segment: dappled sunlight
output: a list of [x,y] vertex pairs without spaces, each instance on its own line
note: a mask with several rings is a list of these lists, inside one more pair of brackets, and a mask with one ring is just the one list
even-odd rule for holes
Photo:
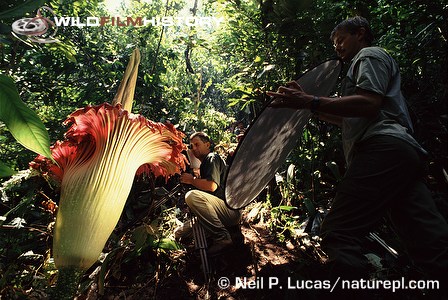
[[[413,138],[427,150],[424,179],[442,215],[448,219],[446,100],[448,92],[446,9],[441,1],[410,1],[407,6],[400,1],[356,1],[348,5],[335,1],[114,0],[94,1],[49,1],[7,0],[0,5],[0,226],[0,299],[49,299],[60,279],[66,278],[58,266],[78,264],[83,268],[77,273],[79,284],[70,285],[78,300],[126,299],[322,299],[322,289],[286,288],[287,281],[311,280],[328,274],[326,253],[322,250],[320,231],[323,219],[332,207],[347,168],[341,142],[342,134],[337,121],[328,124],[321,105],[326,102],[339,106],[344,76],[338,77],[340,65],[335,63],[323,72],[305,75],[323,62],[335,61],[334,41],[329,38],[334,25],[356,12],[368,16],[376,34],[374,44],[387,50],[399,65],[402,92],[414,125]],[[206,283],[202,257],[193,240],[175,240],[175,229],[192,216],[185,204],[185,194],[192,188],[181,183],[179,173],[194,171],[185,160],[187,138],[195,131],[205,131],[214,143],[214,150],[229,164],[226,201],[232,207],[245,207],[238,241],[223,254],[209,258],[211,280]],[[372,268],[370,276],[379,280],[411,278],[418,273],[390,224],[384,220],[375,232],[360,242]],[[307,90],[305,110],[267,107],[272,98],[268,95],[292,80],[298,80]],[[424,290],[394,292],[394,299],[421,300]],[[281,88],[287,97],[300,100],[300,91]],[[426,248],[425,236],[420,234],[411,241]],[[61,241],[61,231],[69,240],[53,250],[53,242]],[[377,299],[393,299],[379,292],[373,295]],[[279,282],[273,289],[268,289],[269,279]],[[134,62],[129,72],[126,63],[129,56]],[[88,252],[87,259],[78,256],[78,250]],[[72,228],[65,225],[73,221],[80,222]],[[61,251],[71,257],[61,260]],[[364,224],[363,216],[355,221]],[[349,65],[344,63],[343,75]],[[408,231],[421,228],[409,226]]]

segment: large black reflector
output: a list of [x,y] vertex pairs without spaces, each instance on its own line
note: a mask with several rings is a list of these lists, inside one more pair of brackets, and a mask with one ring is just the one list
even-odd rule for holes
[[[312,113],[308,110],[297,110],[285,108],[274,108],[266,106],[246,131],[245,136],[236,149],[233,160],[229,167],[227,172],[225,192],[226,203],[230,208],[239,209],[249,204],[266,186],[274,176],[276,171],[284,162],[290,151],[295,147],[304,127],[309,121]],[[319,96],[328,96],[335,86],[342,69],[342,61],[335,59],[323,63],[303,74],[297,81],[306,93]]]

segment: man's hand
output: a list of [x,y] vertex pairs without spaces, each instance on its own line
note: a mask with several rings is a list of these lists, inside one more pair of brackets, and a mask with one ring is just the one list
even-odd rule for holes
[[275,99],[269,104],[270,107],[279,108],[281,107],[288,108],[298,109],[309,108],[311,102],[314,96],[306,94],[300,86],[296,81],[291,81],[286,84],[286,86],[280,86],[277,92],[267,92],[267,94]]
[[218,187],[218,185],[213,181],[205,179],[195,178],[192,174],[188,173],[182,173],[180,177],[180,182],[185,184],[189,184],[192,185],[200,190],[211,192],[214,192]]
[[193,184],[194,176],[192,174],[188,173],[182,173],[180,177],[180,181],[181,183],[188,184],[192,185]]

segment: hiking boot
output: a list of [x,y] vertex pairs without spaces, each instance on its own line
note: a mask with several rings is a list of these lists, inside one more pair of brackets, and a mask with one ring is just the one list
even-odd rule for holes
[[174,231],[175,240],[178,242],[182,240],[183,241],[191,241],[193,238],[193,231],[190,220],[182,224],[182,225],[177,227]]
[[226,239],[215,240],[211,246],[212,247],[209,247],[207,252],[209,256],[214,256],[218,255],[222,253],[231,246],[233,245],[232,239],[228,238],[224,238]]
[[237,226],[227,227],[227,231],[228,230],[234,245],[240,246],[244,244],[244,236],[241,231],[241,227],[239,225],[235,225]]

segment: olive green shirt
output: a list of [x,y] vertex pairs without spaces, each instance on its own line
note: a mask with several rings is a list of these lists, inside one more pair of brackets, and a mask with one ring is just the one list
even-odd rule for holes
[[219,154],[212,152],[211,151],[201,163],[200,170],[201,178],[206,179],[210,181],[214,181],[217,185],[217,189],[213,192],[208,192],[221,199],[225,199],[224,192],[224,187],[226,172],[227,167],[225,161],[221,158]]

